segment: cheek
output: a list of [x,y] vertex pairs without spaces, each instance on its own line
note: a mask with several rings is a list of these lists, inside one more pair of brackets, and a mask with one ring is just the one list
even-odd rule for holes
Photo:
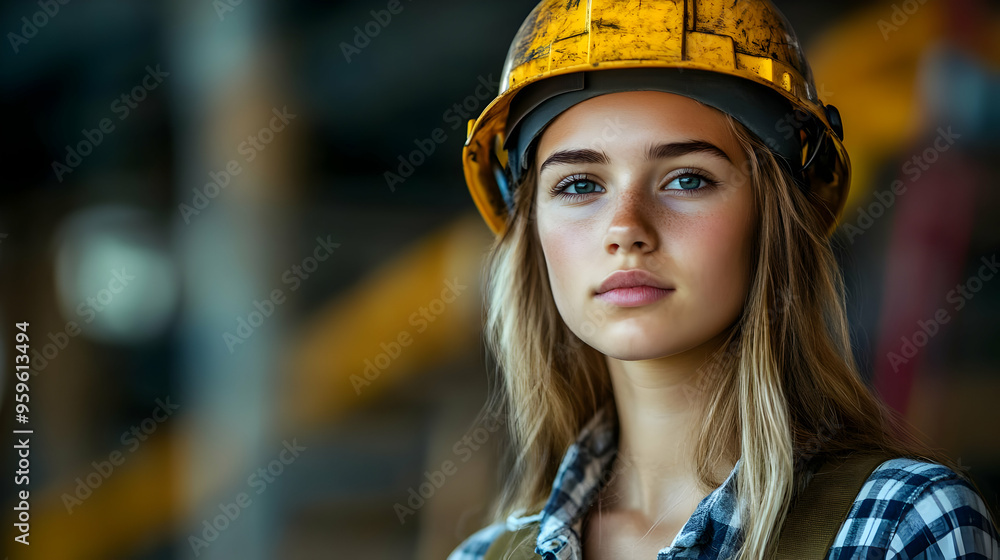
[[546,263],[553,298],[560,313],[566,321],[572,323],[574,318],[582,314],[581,306],[582,302],[577,301],[580,295],[586,295],[589,287],[587,283],[588,277],[581,272],[586,270],[588,260],[593,263],[594,242],[591,231],[577,223],[554,223],[550,220],[541,219],[539,223],[539,238]]
[[684,278],[688,283],[687,288],[690,294],[700,301],[712,303],[706,309],[714,308],[729,315],[736,308],[741,308],[749,285],[748,278],[751,232],[749,215],[745,212],[721,212],[693,218],[688,227],[682,228],[683,233],[675,245],[679,251],[678,265],[685,270]]

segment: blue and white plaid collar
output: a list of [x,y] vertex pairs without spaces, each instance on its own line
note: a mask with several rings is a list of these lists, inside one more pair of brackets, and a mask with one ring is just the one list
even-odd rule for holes
[[[536,551],[548,558],[563,560],[578,560],[582,555],[581,533],[585,515],[593,504],[599,491],[614,474],[611,470],[617,451],[617,417],[613,404],[603,407],[585,426],[576,441],[566,451],[556,475],[550,496],[541,512],[531,515],[512,515],[507,521],[508,528],[514,529],[539,520],[540,528]],[[740,465],[739,460],[723,483],[702,500],[672,543],[666,543],[658,556],[658,560],[697,558],[707,553],[710,558],[734,556],[742,540],[739,512],[736,497],[736,475]]]

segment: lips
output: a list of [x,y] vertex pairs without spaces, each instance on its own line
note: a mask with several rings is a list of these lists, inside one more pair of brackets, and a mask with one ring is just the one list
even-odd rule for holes
[[644,286],[665,290],[672,290],[672,287],[656,278],[652,273],[641,269],[632,269],[615,271],[604,280],[596,292],[597,296],[612,290],[626,288],[636,288]]
[[647,271],[639,269],[615,271],[605,279],[595,293],[595,297],[608,303],[624,307],[635,307],[649,304],[662,299],[673,292],[674,288],[663,282]]

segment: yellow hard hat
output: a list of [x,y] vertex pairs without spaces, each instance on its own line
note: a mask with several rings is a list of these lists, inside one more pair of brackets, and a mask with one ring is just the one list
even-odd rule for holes
[[685,95],[729,114],[763,140],[792,174],[811,200],[829,216],[828,233],[832,231],[845,203],[850,181],[850,161],[842,143],[843,132],[839,111],[819,100],[811,72],[792,28],[782,14],[768,0],[677,0],[673,1],[543,0],[530,12],[512,42],[503,67],[499,93],[478,118],[469,121],[463,156],[465,177],[475,203],[493,233],[503,233],[508,213],[513,207],[513,189],[528,166],[533,141],[559,113],[588,98],[617,91],[656,90]]

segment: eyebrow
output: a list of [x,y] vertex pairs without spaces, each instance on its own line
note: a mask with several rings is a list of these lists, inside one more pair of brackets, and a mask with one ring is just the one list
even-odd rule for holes
[[[701,153],[720,158],[730,163],[733,163],[726,153],[715,145],[705,141],[693,140],[683,142],[654,144],[649,147],[646,154],[646,160],[667,159],[694,153]],[[595,164],[607,165],[611,162],[605,152],[591,149],[574,149],[557,151],[548,157],[539,168],[539,174],[549,165],[594,163]]]

